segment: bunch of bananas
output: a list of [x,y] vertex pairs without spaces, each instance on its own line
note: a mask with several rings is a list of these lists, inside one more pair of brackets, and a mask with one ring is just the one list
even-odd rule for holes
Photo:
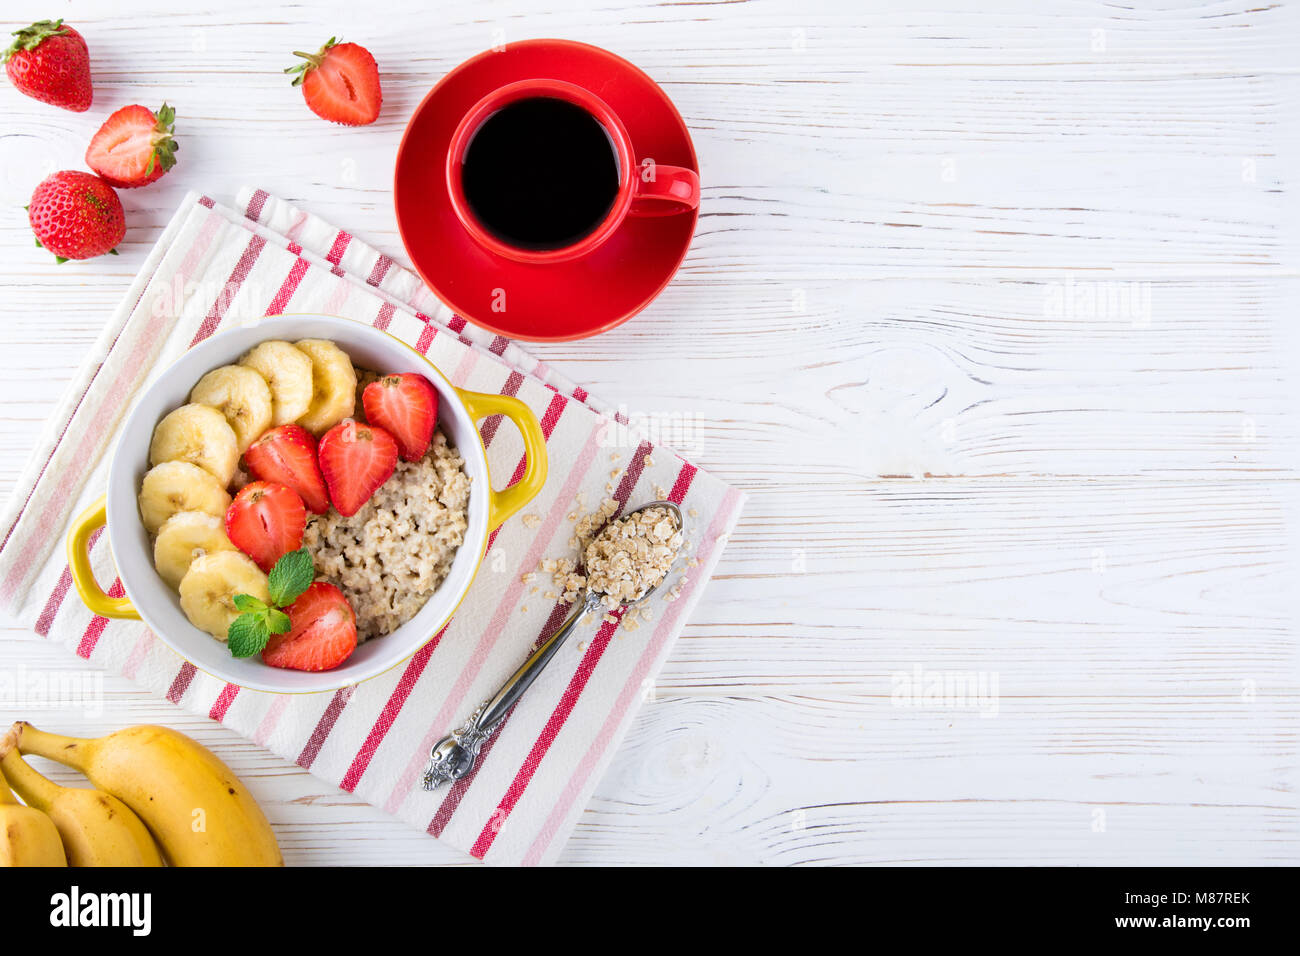
[[[249,792],[222,761],[200,744],[169,728],[149,725],[130,727],[94,740],[54,735],[19,721],[0,741],[0,866],[161,866],[283,866],[282,857],[269,823]],[[97,789],[61,787],[38,773],[20,755],[35,754],[80,770]],[[10,788],[27,804],[17,803]]]

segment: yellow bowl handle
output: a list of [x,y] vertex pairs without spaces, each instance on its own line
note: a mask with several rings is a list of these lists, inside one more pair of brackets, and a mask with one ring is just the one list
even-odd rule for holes
[[489,530],[495,529],[526,505],[543,488],[547,475],[546,441],[536,416],[525,403],[514,397],[456,389],[457,393],[475,421],[496,414],[502,414],[516,425],[522,436],[527,458],[526,469],[520,480],[502,491],[490,490],[489,509]]
[[140,616],[128,599],[111,597],[104,592],[95,580],[89,556],[90,539],[93,533],[106,524],[106,496],[101,496],[97,501],[76,518],[70,529],[67,540],[67,555],[69,568],[74,585],[81,599],[90,611],[97,615],[110,618],[140,619]]

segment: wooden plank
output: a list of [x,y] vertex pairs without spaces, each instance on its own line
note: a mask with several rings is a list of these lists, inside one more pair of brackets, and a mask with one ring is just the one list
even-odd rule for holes
[[[872,696],[658,697],[646,704],[560,860],[575,864],[828,863],[1179,863],[1193,849],[1199,859],[1217,863],[1295,863],[1294,793],[1284,782],[1295,774],[1296,694],[1261,689],[1253,701],[1231,694],[1179,692],[1116,697],[1106,693],[1035,695],[1010,694],[1002,684],[994,712],[954,700],[899,707],[890,690]],[[131,692],[123,680],[109,676],[102,710],[19,708],[32,721],[75,734],[99,734],[107,727],[159,720],[192,735],[229,763],[268,811],[289,863],[348,865],[376,859],[394,865],[465,863],[465,858],[205,720]],[[72,671],[79,662],[60,651],[46,656],[32,639],[33,673]],[[81,785],[77,774],[37,758],[34,764],[65,785]]]

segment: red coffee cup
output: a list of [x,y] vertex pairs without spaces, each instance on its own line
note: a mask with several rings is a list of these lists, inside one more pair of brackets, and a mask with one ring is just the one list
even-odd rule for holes
[[[628,215],[649,217],[673,215],[695,209],[699,202],[699,177],[692,169],[655,164],[648,156],[639,163],[624,125],[604,101],[587,89],[564,81],[549,79],[529,79],[502,86],[482,98],[463,116],[452,135],[446,158],[446,179],[453,211],[470,236],[486,250],[514,261],[537,264],[567,261],[589,254],[615,233]],[[573,243],[560,248],[539,250],[515,246],[490,232],[478,219],[466,197],[463,182],[463,167],[467,149],[484,122],[493,114],[516,101],[538,97],[561,99],[585,110],[601,124],[607,134],[615,154],[618,171],[618,190],[607,214],[591,231]]]

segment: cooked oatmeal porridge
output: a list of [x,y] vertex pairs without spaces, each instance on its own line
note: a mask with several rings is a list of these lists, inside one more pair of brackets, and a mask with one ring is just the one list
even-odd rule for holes
[[356,612],[358,642],[390,633],[420,610],[447,575],[466,533],[470,483],[461,457],[439,428],[425,457],[416,463],[399,460],[392,476],[354,516],[344,517],[333,509],[308,521],[303,543],[314,555],[318,576],[340,587]]

